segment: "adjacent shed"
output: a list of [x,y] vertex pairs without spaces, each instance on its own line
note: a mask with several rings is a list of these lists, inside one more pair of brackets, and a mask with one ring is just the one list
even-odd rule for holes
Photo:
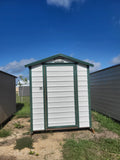
[[91,92],[91,103],[92,109],[93,109],[110,117],[119,121],[120,121],[120,64],[118,65],[117,65],[107,68],[98,71],[90,74],[90,78]]
[[16,77],[14,76],[9,74],[2,71],[0,71],[0,124],[1,124],[14,114],[16,111],[16,81],[15,83]]
[[29,67],[30,82],[31,108],[31,131],[53,130],[57,129],[80,128],[90,128],[91,126],[90,92],[89,89],[89,66],[93,66],[92,64],[61,54],[55,55],[30,64],[26,65],[26,67]]

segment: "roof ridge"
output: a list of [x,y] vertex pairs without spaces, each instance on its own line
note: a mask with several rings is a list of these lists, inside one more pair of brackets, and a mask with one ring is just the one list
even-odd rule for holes
[[59,54],[54,55],[40,60],[33,62],[29,64],[25,65],[25,67],[30,67],[35,65],[44,63],[49,61],[58,57],[61,57],[72,61],[72,62],[81,64],[89,66],[95,66],[93,64],[83,61],[80,60],[72,57],[70,56],[68,56],[64,54],[59,53]]

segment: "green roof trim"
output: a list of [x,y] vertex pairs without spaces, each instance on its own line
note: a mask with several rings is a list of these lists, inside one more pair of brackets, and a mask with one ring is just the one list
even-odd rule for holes
[[48,62],[49,61],[59,58],[66,59],[75,63],[81,64],[89,66],[95,66],[93,64],[83,61],[80,60],[66,55],[62,54],[57,54],[52,56],[51,56],[47,58],[45,58],[41,60],[35,62],[25,65],[25,67],[29,67],[44,63]]

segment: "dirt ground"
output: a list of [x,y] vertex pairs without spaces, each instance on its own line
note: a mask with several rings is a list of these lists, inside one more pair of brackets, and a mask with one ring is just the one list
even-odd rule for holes
[[[57,132],[44,133],[34,134],[32,137],[34,142],[33,145],[34,149],[31,150],[36,152],[35,153],[39,154],[38,156],[29,154],[30,150],[31,149],[26,148],[21,150],[14,149],[14,147],[16,143],[16,139],[21,138],[27,136],[31,136],[26,134],[30,132],[30,119],[28,118],[20,118],[18,119],[14,118],[6,124],[4,128],[4,129],[8,129],[12,130],[12,135],[5,138],[0,138],[0,160],[62,160],[62,145],[64,144],[64,140],[68,138],[72,138],[74,137],[76,139],[80,138],[81,139],[91,139],[104,137],[105,138],[118,138],[120,137],[116,134],[104,128],[99,132],[95,132],[95,134],[88,130],[67,131]],[[24,128],[17,129],[14,127],[14,123],[17,123],[15,122],[19,122],[24,125]],[[98,129],[99,127],[99,123],[95,121],[93,121],[92,125],[94,126],[92,127]]]

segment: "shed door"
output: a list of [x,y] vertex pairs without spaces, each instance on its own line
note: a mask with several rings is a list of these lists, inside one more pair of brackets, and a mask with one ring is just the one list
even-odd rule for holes
[[52,65],[47,65],[46,68],[46,72],[47,90],[47,128],[58,128],[74,126],[76,125],[75,108],[75,102],[74,79],[74,69],[73,65],[68,66]]

